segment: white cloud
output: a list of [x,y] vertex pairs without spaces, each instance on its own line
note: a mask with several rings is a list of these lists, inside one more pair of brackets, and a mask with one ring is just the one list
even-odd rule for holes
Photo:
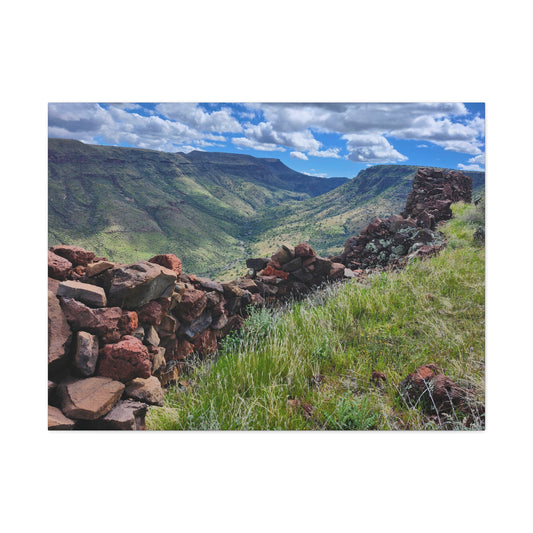
[[236,138],[232,138],[232,142],[236,145],[241,147],[253,149],[263,151],[285,151],[285,149],[275,144],[267,143],[262,143],[251,140],[245,137],[240,137]]
[[339,154],[340,148],[328,148],[330,149],[322,150],[315,150],[309,151],[309,155],[312,156],[316,157],[333,158],[342,158]]
[[399,162],[406,161],[408,158],[393,148],[386,138],[380,135],[372,134],[346,134],[341,137],[347,141],[347,148],[349,152],[348,159],[355,162],[386,163]]
[[471,171],[482,171],[485,169],[481,168],[478,164],[469,164],[471,165],[465,164],[467,165],[459,163],[458,165],[458,169],[462,170]]
[[468,162],[470,164],[465,164],[459,163],[458,168],[462,170],[484,171],[485,161],[485,154],[483,153],[469,159]]
[[303,160],[308,160],[308,158],[304,153],[296,151],[290,153],[290,157],[293,158]]
[[156,106],[156,111],[166,117],[174,121],[183,123],[194,129],[208,132],[237,133],[242,131],[242,125],[232,115],[232,110],[228,108],[223,108],[219,110],[209,113],[203,109],[197,104],[193,103],[163,103]]

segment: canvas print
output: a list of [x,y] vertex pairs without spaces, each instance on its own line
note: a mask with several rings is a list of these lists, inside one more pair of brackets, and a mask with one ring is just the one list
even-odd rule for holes
[[55,103],[48,103],[48,428],[55,430],[484,430],[485,421],[485,104],[468,102],[420,103]]

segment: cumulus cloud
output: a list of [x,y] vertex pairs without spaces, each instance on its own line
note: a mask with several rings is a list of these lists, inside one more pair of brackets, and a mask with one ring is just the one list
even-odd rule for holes
[[349,152],[348,159],[355,162],[384,163],[400,162],[408,160],[408,158],[393,148],[386,138],[380,135],[372,134],[348,134],[341,137],[347,141],[347,148]]
[[[50,137],[69,138],[81,140],[88,143],[97,143],[98,139],[102,138],[110,144],[125,144],[137,147],[171,152],[180,151],[182,145],[189,145],[193,142],[200,145],[212,142],[225,142],[225,136],[198,129],[184,123],[175,121],[153,114],[147,116],[134,112],[140,108],[132,104],[122,105],[113,104],[107,106],[90,103],[55,103],[49,105],[49,129],[48,133]],[[213,120],[221,120],[219,116]]]
[[478,164],[473,164],[467,165],[469,164],[463,164],[459,163],[458,165],[458,169],[462,170],[471,171],[482,171],[485,169],[481,168]]
[[243,128],[237,119],[232,116],[232,110],[229,108],[225,108],[209,113],[197,104],[193,103],[164,103],[156,105],[156,111],[162,115],[174,121],[183,123],[197,130],[209,132],[234,133],[241,132]]
[[290,153],[290,157],[293,158],[303,160],[308,160],[308,158],[304,153],[296,151]]
[[459,162],[458,167],[461,171],[462,170],[483,171],[485,164],[485,153],[473,157],[468,160],[468,164],[463,164]]

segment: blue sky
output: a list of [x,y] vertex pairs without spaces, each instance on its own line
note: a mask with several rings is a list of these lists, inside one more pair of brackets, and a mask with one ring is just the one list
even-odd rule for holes
[[49,103],[49,137],[76,139],[86,143],[145,148],[170,152],[188,152],[196,150],[242,153],[260,157],[278,157],[288,166],[301,172],[322,177],[355,176],[360,170],[376,164],[404,164],[445,167],[462,170],[485,170],[485,105],[478,103],[447,103],[147,103]]

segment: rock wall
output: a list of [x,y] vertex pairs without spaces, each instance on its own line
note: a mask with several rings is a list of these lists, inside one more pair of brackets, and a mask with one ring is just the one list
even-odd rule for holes
[[141,430],[145,428],[144,418],[149,405],[163,405],[163,387],[176,382],[191,359],[207,357],[217,351],[219,341],[231,331],[239,329],[251,306],[261,306],[305,294],[327,281],[364,276],[363,270],[389,266],[399,266],[408,258],[435,254],[445,245],[443,235],[434,230],[437,222],[451,217],[450,203],[471,198],[471,179],[460,173],[421,168],[417,174],[403,214],[384,219],[376,218],[356,237],[349,238],[341,255],[328,258],[318,256],[308,243],[301,243],[294,247],[284,245],[269,258],[253,258],[245,261],[249,270],[247,276],[228,282],[220,282],[184,273],[180,259],[171,253],[131,264],[116,264],[79,247],[66,245],[52,246],[48,252],[48,367],[49,429],[118,429]]
[[51,247],[48,253],[49,395],[49,429],[144,429],[144,418],[148,405],[163,405],[163,387],[175,383],[191,359],[207,357],[217,351],[219,341],[231,331],[240,328],[251,306],[260,306],[308,292],[325,281],[350,277],[350,272],[342,265],[318,256],[306,242],[295,247],[283,246],[270,258],[248,259],[249,274],[242,278],[222,283],[182,272],[181,261],[172,254],[161,255],[133,264],[116,264],[78,247],[65,245]]
[[376,218],[356,237],[352,237],[347,240],[342,254],[329,258],[353,270],[386,267],[390,268],[402,266],[405,262],[415,257],[423,257],[437,254],[445,245],[444,236],[436,230],[438,223],[452,217],[451,204],[458,201],[471,202],[472,188],[472,178],[456,171],[445,171],[441,169],[419,168],[414,178],[412,191],[408,195],[405,208],[401,215],[394,215],[386,219]]
[[434,229],[438,222],[448,220],[452,217],[451,204],[460,201],[471,203],[472,199],[472,178],[458,171],[447,171],[442,169],[428,168],[419,168],[413,182],[412,189],[407,198],[405,208],[401,215],[405,218],[410,217],[416,220],[418,226]]

